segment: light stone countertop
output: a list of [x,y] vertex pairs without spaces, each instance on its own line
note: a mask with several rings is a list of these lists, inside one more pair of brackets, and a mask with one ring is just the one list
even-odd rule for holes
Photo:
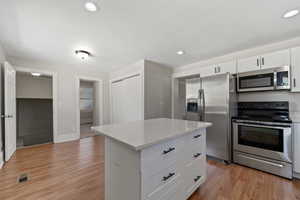
[[120,142],[128,145],[132,148],[138,151],[156,144],[167,141],[171,139],[176,138],[200,129],[206,128],[212,125],[212,123],[206,122],[199,122],[183,120],[162,118],[158,118],[160,119],[143,120],[125,123],[118,124],[106,125],[96,127],[92,127],[92,129],[103,135],[116,140]]

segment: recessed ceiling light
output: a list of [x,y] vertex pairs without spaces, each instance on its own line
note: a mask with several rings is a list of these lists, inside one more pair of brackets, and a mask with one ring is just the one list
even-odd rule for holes
[[87,51],[83,50],[76,50],[75,53],[77,56],[78,57],[83,60],[86,60],[90,55],[91,57],[91,53]]
[[184,55],[186,53],[182,50],[175,52],[179,55]]
[[85,9],[88,11],[93,12],[97,11],[98,8],[96,3],[91,1],[87,1],[85,4]]
[[299,14],[299,10],[297,9],[293,9],[295,10],[291,10],[287,12],[283,15],[283,18],[290,18],[295,16]]
[[31,75],[37,77],[41,76],[41,74],[36,72],[32,72]]

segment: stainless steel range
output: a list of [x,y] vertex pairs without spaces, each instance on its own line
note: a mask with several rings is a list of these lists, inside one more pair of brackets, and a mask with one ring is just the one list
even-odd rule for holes
[[264,171],[291,179],[292,177],[292,164],[293,160],[292,155],[292,122],[289,116],[289,102],[238,102],[238,116],[233,119],[233,158],[234,162]]

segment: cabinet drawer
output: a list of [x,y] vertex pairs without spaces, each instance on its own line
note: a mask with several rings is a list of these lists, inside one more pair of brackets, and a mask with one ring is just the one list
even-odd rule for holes
[[167,184],[167,186],[160,188],[151,194],[147,200],[181,200],[183,199],[182,194],[183,193],[182,186],[182,181],[178,180],[181,178],[179,176],[178,179],[174,179],[174,181],[169,181],[171,182]]
[[158,198],[160,196],[167,192],[167,191],[171,189],[172,186],[177,184],[181,176],[178,169],[177,169],[176,165],[170,167],[163,170],[157,174],[153,176],[149,177],[145,177],[142,173],[142,199],[155,199],[154,197]]
[[174,164],[176,161],[178,149],[177,140],[173,140],[162,144],[159,144],[144,150],[141,153],[141,170],[144,176],[149,176],[153,175],[170,166]]
[[202,131],[198,131],[191,134],[186,137],[186,147],[192,150],[198,149],[198,151],[203,152],[205,151],[206,143],[206,137],[205,130],[200,130]]
[[185,192],[188,198],[205,180],[206,178],[206,156],[204,155],[203,154],[200,158],[186,165],[185,170],[187,174],[186,173],[185,180]]
[[203,141],[203,139],[205,135],[205,129],[201,129],[203,130],[199,130],[192,133],[186,136],[186,139],[187,145],[194,145],[196,144],[201,145]]
[[205,131],[197,131],[199,132],[195,132],[187,136],[186,135],[185,142],[186,146],[185,144],[184,154],[183,159],[184,157],[184,164],[186,164],[192,162],[192,161],[197,159],[201,156],[204,155],[205,157],[206,153],[206,136]]
[[193,162],[197,160],[202,159],[202,157],[206,157],[206,154],[203,148],[198,148],[200,147],[196,146],[197,148],[190,147],[185,153],[185,162],[183,163],[187,164],[191,162]]

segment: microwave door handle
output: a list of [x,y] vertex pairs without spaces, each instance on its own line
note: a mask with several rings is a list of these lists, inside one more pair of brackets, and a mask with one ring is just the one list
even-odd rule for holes
[[274,87],[276,90],[278,86],[277,83],[278,85],[277,80],[277,72],[275,70],[274,75]]

